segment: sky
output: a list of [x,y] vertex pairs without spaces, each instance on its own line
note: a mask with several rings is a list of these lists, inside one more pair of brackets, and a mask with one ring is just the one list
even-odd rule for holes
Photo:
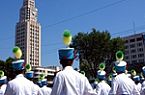
[[[41,31],[42,35],[41,38],[42,36],[41,43],[42,41],[41,50],[41,54],[42,66],[59,65],[58,54],[58,49],[66,47],[63,43],[62,36],[65,29],[66,29],[70,30],[73,36],[78,34],[76,33],[81,32],[91,32],[91,29],[94,28],[101,31],[105,30],[109,31],[112,37],[116,37],[120,36],[121,37],[130,35],[135,33],[144,32],[145,30],[145,0],[35,0],[36,2],[36,6],[38,10],[38,20],[41,25],[42,29]],[[19,11],[22,6],[23,0],[1,0],[0,7],[0,59],[2,60],[6,60],[9,56],[13,57],[13,55],[12,50],[15,44],[15,28],[16,24],[19,20]],[[74,67],[78,67],[79,65],[79,61],[75,61],[74,63]]]

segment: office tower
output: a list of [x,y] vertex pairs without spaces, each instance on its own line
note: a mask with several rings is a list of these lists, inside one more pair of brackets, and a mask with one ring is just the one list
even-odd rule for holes
[[41,26],[38,22],[37,20],[38,12],[37,8],[35,6],[35,0],[23,0],[23,4],[20,10],[19,20],[17,24],[16,25],[16,32],[15,45],[20,47],[23,53],[22,58],[26,61],[24,62],[29,63],[33,66],[40,66],[41,64]]

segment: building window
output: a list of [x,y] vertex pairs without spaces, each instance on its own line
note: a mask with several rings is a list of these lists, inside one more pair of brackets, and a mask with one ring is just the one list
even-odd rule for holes
[[125,59],[129,59],[129,56],[125,56]]
[[125,54],[128,54],[130,52],[127,50],[125,50]]
[[139,59],[139,63],[145,62],[144,61],[144,59]]
[[143,50],[143,48],[138,48],[137,50],[138,52],[142,52]]
[[131,53],[135,53],[136,51],[137,50],[133,49],[132,48]]
[[137,46],[142,46],[142,43],[137,43]]
[[136,55],[132,55],[131,58],[136,58],[137,56]]
[[135,42],[135,39],[131,39],[130,42]]
[[132,64],[137,63],[137,60],[133,60],[132,63]]
[[132,44],[131,43],[130,48],[134,48],[135,46],[135,44]]
[[140,57],[144,57],[144,54],[138,54],[139,59]]
[[140,37],[136,39],[138,40],[136,41],[141,41],[142,39],[142,37]]

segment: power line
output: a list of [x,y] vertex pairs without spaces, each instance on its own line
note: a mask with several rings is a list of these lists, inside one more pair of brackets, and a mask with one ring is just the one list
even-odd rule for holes
[[99,8],[95,9],[91,11],[89,11],[85,13],[83,13],[79,15],[71,17],[67,19],[62,20],[52,24],[48,25],[48,27],[51,27],[61,23],[63,23],[77,18],[88,15],[93,13],[104,9],[112,6],[116,5],[125,1],[128,1],[126,0],[121,0],[114,2],[103,6]]

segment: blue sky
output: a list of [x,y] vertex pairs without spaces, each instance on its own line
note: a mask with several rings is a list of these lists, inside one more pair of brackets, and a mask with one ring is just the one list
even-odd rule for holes
[[[38,9],[38,20],[40,23],[42,27],[42,64],[43,66],[54,65],[59,65],[57,50],[60,48],[66,47],[63,45],[62,36],[63,32],[65,29],[69,29],[73,35],[75,35],[79,32],[90,32],[92,28],[95,28],[99,30],[107,30],[111,33],[112,37],[122,36],[126,36],[134,33],[133,28],[134,27],[135,27],[136,33],[145,31],[145,0],[122,0],[123,1],[117,4],[113,5],[109,7],[103,7],[105,6],[121,0],[40,0],[36,0],[36,6]],[[1,0],[0,7],[0,46],[0,59],[4,60],[8,57],[13,56],[12,51],[13,46],[14,48],[15,36],[15,26],[19,19],[19,10],[22,6],[23,0]],[[78,67],[78,62],[74,62],[74,67]],[[67,20],[73,17],[75,17],[74,19],[69,20]],[[62,22],[60,21],[66,20],[68,21],[66,21]],[[80,16],[78,17],[76,19],[76,16]],[[92,11],[95,10],[97,11]],[[81,15],[84,14],[86,15]]]

